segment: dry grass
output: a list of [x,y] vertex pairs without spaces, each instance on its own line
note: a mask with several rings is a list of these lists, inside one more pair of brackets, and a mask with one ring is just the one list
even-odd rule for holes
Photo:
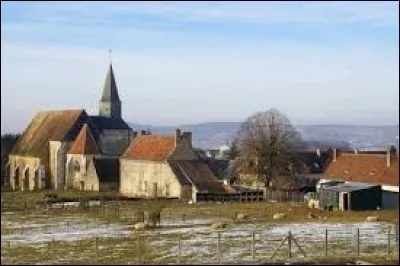
[[[37,204],[44,201],[46,194],[54,191],[41,191],[37,192],[3,192],[1,196],[3,202],[12,213],[7,214],[7,220],[20,222],[29,221],[42,214],[50,215],[51,219],[61,221],[71,215],[80,217],[87,220],[92,219],[105,222],[131,225],[134,211],[161,209],[162,224],[167,224],[171,221],[226,218],[230,219],[234,223],[262,222],[297,223],[308,222],[347,223],[364,222],[367,216],[378,215],[381,221],[393,223],[398,223],[399,210],[389,210],[354,212],[311,210],[303,203],[271,203],[267,202],[253,203],[228,203],[224,204],[208,203],[189,204],[177,201],[168,200],[152,201],[115,201],[105,202],[103,206],[87,208],[79,208],[47,210],[41,207],[33,208]],[[169,234],[163,246],[154,246],[145,241],[141,242],[138,250],[136,234],[132,234],[128,237],[98,237],[98,251],[96,251],[95,238],[72,241],[59,241],[39,247],[18,244],[12,243],[11,254],[9,256],[7,244],[2,243],[2,264],[60,264],[136,264],[138,260],[143,263],[177,263],[176,251],[172,249],[177,246],[175,235]],[[398,259],[374,256],[373,251],[378,247],[363,246],[361,252],[371,251],[371,255],[361,260],[379,264],[398,264]],[[334,261],[338,263],[355,259],[354,257],[340,258],[336,257],[313,257],[313,260],[324,262]],[[191,254],[181,254],[180,263],[199,263],[198,258]],[[88,199],[111,194],[91,192],[78,192],[78,197]],[[231,246],[241,244],[234,242],[230,243],[224,238],[224,245],[220,247],[228,253]],[[236,213],[246,213],[250,219],[242,221],[235,221]],[[56,193],[60,197],[74,197],[77,192],[65,191]],[[251,261],[250,247],[246,241],[246,249],[243,254],[246,261]],[[276,221],[271,217],[276,213],[286,213],[287,217],[280,221]],[[2,228],[2,235],[14,233],[22,229]],[[308,212],[312,212],[323,218],[308,219]],[[25,202],[30,202],[23,216],[20,210],[24,209]],[[315,250],[321,251],[321,246],[316,245]],[[257,257],[258,262],[267,261]],[[287,254],[282,250],[281,258]],[[334,249],[333,242],[330,248]],[[16,210],[11,208],[17,206]]]
[[[105,218],[109,220],[120,220],[131,219],[134,211],[139,210],[160,210],[165,217],[172,216],[174,217],[191,219],[196,218],[210,218],[214,217],[235,219],[237,213],[246,213],[252,221],[269,222],[275,221],[272,216],[276,213],[286,213],[287,215],[281,222],[309,222],[313,221],[334,223],[359,222],[365,221],[366,217],[378,215],[380,221],[390,222],[397,225],[399,213],[398,209],[394,210],[358,211],[327,211],[315,209],[309,209],[305,203],[272,203],[268,202],[250,203],[226,203],[222,204],[210,203],[198,203],[193,205],[173,200],[161,200],[157,201],[143,200],[135,201],[108,201],[101,207],[93,207],[89,209],[83,209],[55,210],[52,212],[66,212],[75,213],[80,212],[91,217],[101,218]],[[46,195],[55,191],[40,191],[36,192],[2,192],[2,210],[11,211],[24,210],[28,212],[32,211],[40,213],[44,212],[44,208],[37,206],[46,200]],[[57,193],[57,197],[86,199],[117,196],[115,193],[83,192],[77,191],[62,191]],[[321,218],[311,219],[307,217],[310,212],[315,214]]]

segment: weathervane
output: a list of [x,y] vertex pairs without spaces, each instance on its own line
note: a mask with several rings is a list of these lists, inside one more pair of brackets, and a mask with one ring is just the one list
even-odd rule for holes
[[109,49],[109,61],[111,65],[112,63],[112,49]]

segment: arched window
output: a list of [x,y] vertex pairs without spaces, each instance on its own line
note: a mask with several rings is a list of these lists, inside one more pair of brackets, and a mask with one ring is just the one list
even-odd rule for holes
[[35,170],[34,177],[34,189],[40,189],[39,173],[39,168]]
[[24,191],[28,191],[29,189],[29,168],[26,168],[24,172],[23,187],[23,189]]
[[14,177],[14,189],[17,190],[20,188],[20,170],[18,166],[15,170]]
[[79,161],[75,161],[77,160],[73,161],[73,170],[75,173],[79,173],[80,171],[80,165]]

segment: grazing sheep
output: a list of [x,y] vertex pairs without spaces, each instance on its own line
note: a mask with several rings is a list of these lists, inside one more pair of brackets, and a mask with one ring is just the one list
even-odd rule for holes
[[227,228],[227,223],[223,222],[219,222],[211,224],[211,228],[214,230],[222,229]]
[[236,219],[239,220],[243,220],[248,218],[248,215],[245,213],[239,213],[236,215]]
[[366,219],[366,221],[370,222],[374,222],[379,220],[379,217],[377,216],[368,216]]
[[144,230],[149,228],[149,224],[147,223],[141,222],[134,225],[135,230]]
[[273,219],[280,220],[278,219],[282,219],[286,217],[286,214],[284,213],[278,213],[273,215]]

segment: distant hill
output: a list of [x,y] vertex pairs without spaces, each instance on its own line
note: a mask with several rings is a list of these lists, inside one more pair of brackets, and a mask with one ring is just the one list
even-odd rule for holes
[[[392,145],[398,146],[398,141],[396,144],[396,136],[399,136],[399,126],[361,126],[339,125],[301,125],[297,127],[302,136],[305,141],[309,142],[311,146],[335,146],[352,148],[356,147],[360,149],[382,149]],[[149,130],[154,133],[163,134],[172,134],[178,127],[185,130],[193,132],[193,146],[200,148],[217,148],[224,144],[229,144],[233,138],[240,125],[240,122],[214,122],[210,123],[203,123],[194,125],[168,126],[164,127],[160,126],[129,124],[136,131],[145,130]]]

